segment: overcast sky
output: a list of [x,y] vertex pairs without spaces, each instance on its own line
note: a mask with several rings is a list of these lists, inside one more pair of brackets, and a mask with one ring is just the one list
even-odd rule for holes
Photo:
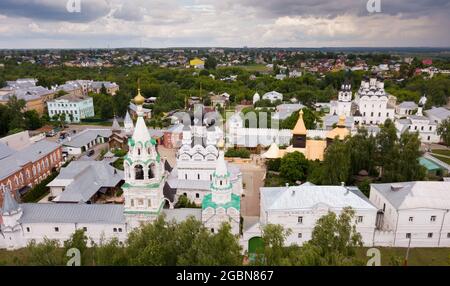
[[[0,48],[85,48],[207,46],[236,47],[345,47],[349,46],[368,47],[395,46],[450,47],[450,0],[381,0],[381,13],[369,13],[366,8],[367,0],[0,0]],[[66,7],[68,1],[80,1],[82,11],[70,13]]]

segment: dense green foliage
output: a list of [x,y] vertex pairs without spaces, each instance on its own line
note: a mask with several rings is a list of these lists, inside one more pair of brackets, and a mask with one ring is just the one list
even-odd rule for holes
[[143,225],[131,232],[125,244],[120,243],[117,239],[103,241],[98,245],[94,243],[91,251],[87,252],[88,239],[83,230],[78,230],[64,243],[63,248],[54,240],[46,240],[42,243],[31,242],[27,248],[30,257],[22,265],[64,265],[69,260],[66,256],[67,250],[73,248],[80,250],[81,258],[81,265],[102,265],[106,266],[119,265],[124,266],[129,265],[144,266],[173,266],[177,265],[184,266],[195,266],[199,265],[212,266],[227,266],[242,265],[241,249],[237,237],[231,234],[231,227],[226,223],[214,234],[204,227],[202,223],[191,217],[180,223],[165,221],[164,217],[160,217],[152,223]]
[[450,118],[449,118],[445,120],[439,125],[437,130],[438,134],[446,145],[449,146],[450,146]]
[[228,149],[225,154],[225,157],[236,158],[242,158],[246,159],[250,158],[250,154],[251,155],[250,151],[244,148],[238,148],[234,149]]
[[263,232],[262,239],[264,243],[264,247],[260,252],[256,254],[253,264],[273,266],[277,265],[290,266],[321,266],[362,265],[363,263],[357,259],[356,250],[362,246],[362,240],[361,235],[357,232],[354,224],[355,218],[355,213],[351,208],[347,208],[338,216],[332,211],[318,220],[313,230],[311,239],[301,247],[294,245],[285,248],[285,242],[288,236],[293,235],[297,236],[289,229],[285,229],[280,225],[268,225],[263,228]]

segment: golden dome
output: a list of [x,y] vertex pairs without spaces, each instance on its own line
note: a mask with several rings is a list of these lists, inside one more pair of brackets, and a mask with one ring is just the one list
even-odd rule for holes
[[298,135],[305,135],[307,134],[307,130],[304,123],[303,116],[303,110],[300,110],[299,115],[298,121],[297,122],[292,132],[293,134]]
[[138,90],[138,94],[134,97],[134,103],[137,105],[143,105],[145,101],[145,98],[141,95],[140,91],[140,87]]

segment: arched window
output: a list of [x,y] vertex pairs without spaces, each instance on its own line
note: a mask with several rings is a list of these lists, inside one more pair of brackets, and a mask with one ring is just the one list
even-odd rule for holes
[[141,149],[139,148],[136,150],[138,151],[138,155],[141,155]]
[[148,168],[148,178],[151,179],[155,177],[155,166],[154,164],[150,164]]
[[195,198],[197,198],[201,197],[200,196],[199,192],[198,194],[197,192],[195,196],[197,197]]
[[135,179],[138,180],[143,180],[144,178],[144,173],[142,165],[136,165],[134,169],[135,169]]
[[200,174],[198,174],[198,180],[200,180]]

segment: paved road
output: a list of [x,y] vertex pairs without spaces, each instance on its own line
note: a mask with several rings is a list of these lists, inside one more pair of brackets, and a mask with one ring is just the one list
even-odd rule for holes
[[242,174],[244,186],[244,196],[241,202],[241,212],[242,216],[259,216],[260,210],[260,188],[264,186],[265,168],[260,167],[253,164],[239,164]]

